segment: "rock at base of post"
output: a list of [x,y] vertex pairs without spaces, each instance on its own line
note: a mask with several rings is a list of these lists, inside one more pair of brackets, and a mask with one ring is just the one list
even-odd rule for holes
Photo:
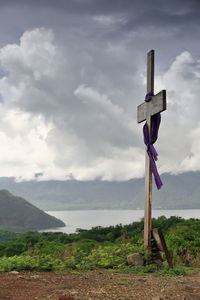
[[129,265],[134,266],[144,266],[144,259],[142,255],[138,253],[134,253],[127,256],[127,261]]

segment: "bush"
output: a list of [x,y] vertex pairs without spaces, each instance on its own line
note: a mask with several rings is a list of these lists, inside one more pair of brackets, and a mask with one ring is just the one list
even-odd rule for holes
[[[78,269],[114,268],[119,269],[126,267],[126,256],[131,253],[138,252],[145,255],[145,251],[143,251],[143,245],[142,232],[144,223],[143,221],[123,226],[122,225],[112,226],[106,228],[100,227],[96,227],[89,230],[81,230],[75,234],[68,234],[52,232],[39,233],[37,232],[30,232],[23,234],[8,234],[7,240],[5,231],[0,233],[4,242],[0,243],[0,271],[19,270],[55,270]],[[153,219],[153,227],[160,227],[165,234],[165,238],[170,252],[174,254],[175,263],[191,266],[200,266],[200,220],[191,219],[187,220],[177,217],[166,218],[162,216],[157,219]],[[156,267],[151,265],[145,267],[146,272],[152,272]],[[128,271],[139,272],[145,268],[140,269],[131,267]],[[175,269],[177,274],[183,272],[179,269]]]
[[141,252],[141,247],[139,246],[135,246],[129,243],[125,243],[127,244],[112,245],[104,246],[100,246],[97,248],[93,249],[89,255],[84,255],[86,254],[82,251],[78,250],[75,256],[75,260],[79,263],[76,264],[76,268],[85,269],[106,268],[115,268],[123,266],[121,265],[126,265],[126,256],[131,253],[134,252]]

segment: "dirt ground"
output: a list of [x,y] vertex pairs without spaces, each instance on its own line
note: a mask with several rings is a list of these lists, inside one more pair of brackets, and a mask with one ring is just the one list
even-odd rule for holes
[[81,299],[85,300],[102,299],[117,299],[121,300],[136,299],[158,300],[173,299],[178,299],[191,300],[200,299],[200,273],[191,276],[181,277],[160,278],[153,276],[146,276],[127,274],[121,274],[104,271],[92,271],[84,273],[70,273],[60,274],[52,272],[22,272],[18,273],[12,272],[0,274],[0,300],[64,300]]

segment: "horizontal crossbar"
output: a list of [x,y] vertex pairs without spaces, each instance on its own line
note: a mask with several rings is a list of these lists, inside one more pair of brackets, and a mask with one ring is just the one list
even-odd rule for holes
[[[149,102],[145,102],[138,106],[137,109],[137,122],[140,123],[146,120],[147,118],[147,111],[150,111],[149,112],[151,116],[166,110],[166,90],[162,90],[162,91],[155,95]],[[150,108],[147,110],[147,105],[150,105]]]

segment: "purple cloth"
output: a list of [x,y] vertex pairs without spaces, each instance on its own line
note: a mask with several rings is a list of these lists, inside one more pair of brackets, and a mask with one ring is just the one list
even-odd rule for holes
[[[156,150],[153,145],[156,141],[158,137],[158,132],[161,120],[161,116],[160,113],[159,113],[152,116],[151,136],[149,139],[149,135],[147,123],[146,122],[143,128],[144,143],[146,144],[147,148],[147,152],[149,156],[151,162],[152,172],[154,176],[155,182],[158,190],[159,189],[161,188],[163,184],[161,180],[160,176],[157,169],[156,162],[158,158],[158,154]],[[151,100],[154,95],[153,93],[148,93],[145,98],[145,101],[148,102]]]

